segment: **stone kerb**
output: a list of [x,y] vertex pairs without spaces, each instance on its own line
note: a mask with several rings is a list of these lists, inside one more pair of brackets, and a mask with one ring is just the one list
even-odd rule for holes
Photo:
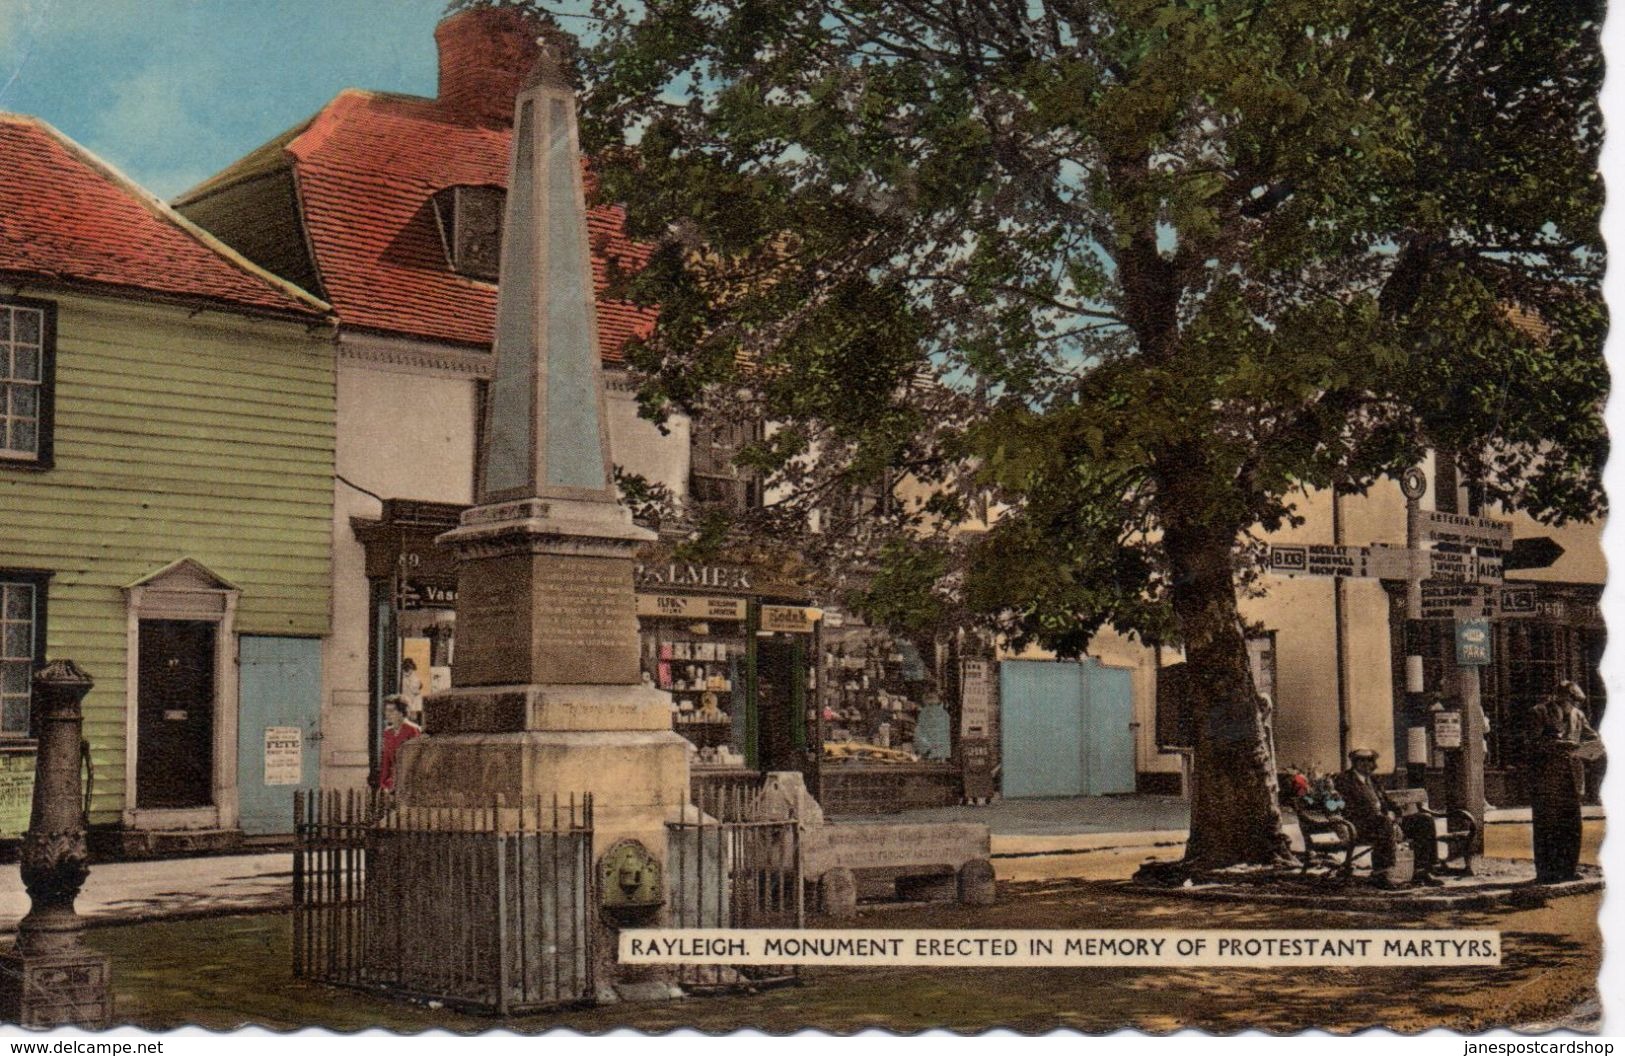
[[1553,899],[1599,892],[1605,884],[1597,867],[1582,865],[1577,879],[1553,884],[1534,883],[1531,862],[1486,858],[1481,860],[1492,874],[1449,878],[1439,887],[1389,887],[1363,877],[1355,883],[1290,881],[1270,883],[1259,880],[1214,881],[1177,885],[1124,881],[1115,888],[1130,893],[1203,901],[1312,906],[1320,910],[1373,913],[1486,910],[1504,908],[1533,908]]

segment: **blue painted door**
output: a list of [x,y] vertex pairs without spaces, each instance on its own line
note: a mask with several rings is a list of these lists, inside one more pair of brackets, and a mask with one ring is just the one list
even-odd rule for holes
[[1083,689],[1082,668],[1076,663],[1029,661],[1003,661],[1000,666],[1002,774],[1002,793],[1009,798],[1063,797],[1080,795],[1087,786],[1080,728]]
[[1093,661],[1083,665],[1085,688],[1085,713],[1084,730],[1088,795],[1132,793],[1135,789],[1135,749],[1133,735],[1133,706],[1131,673],[1128,669],[1105,667]]
[[246,835],[286,834],[293,831],[293,792],[300,788],[314,788],[318,779],[321,700],[321,643],[317,639],[248,636],[240,637],[239,744],[238,775],[240,825]]
[[1088,662],[1004,661],[1000,666],[1002,751],[1001,788],[1007,798],[1030,798],[1131,793],[1135,787],[1132,684],[1130,671]]

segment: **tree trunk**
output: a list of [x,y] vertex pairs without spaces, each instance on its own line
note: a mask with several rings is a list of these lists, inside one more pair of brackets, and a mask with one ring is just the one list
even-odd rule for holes
[[[1214,464],[1204,431],[1177,399],[1155,411],[1186,427],[1155,457],[1156,505],[1172,577],[1171,594],[1176,623],[1185,646],[1191,701],[1197,731],[1192,779],[1190,834],[1181,871],[1188,873],[1240,864],[1275,864],[1290,857],[1290,844],[1282,831],[1275,768],[1262,705],[1254,685],[1236,599],[1232,554],[1240,530],[1248,520],[1234,474]],[[1153,227],[1141,228],[1118,258],[1127,321],[1148,364],[1177,376],[1179,283],[1174,265],[1160,254]],[[1121,160],[1112,170],[1127,187],[1144,177],[1145,157]]]
[[1160,474],[1165,530],[1163,544],[1173,572],[1172,601],[1186,654],[1197,733],[1190,812],[1190,835],[1183,866],[1187,872],[1241,864],[1276,864],[1291,855],[1278,804],[1275,764],[1269,743],[1264,706],[1254,684],[1236,599],[1232,555],[1236,535],[1221,508],[1228,505],[1219,490],[1226,483],[1213,477],[1199,452],[1187,450],[1186,457],[1170,460]]

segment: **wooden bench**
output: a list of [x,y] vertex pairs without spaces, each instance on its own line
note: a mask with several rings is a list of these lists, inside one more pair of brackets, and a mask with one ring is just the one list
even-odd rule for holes
[[1445,823],[1444,831],[1437,833],[1436,842],[1444,846],[1444,853],[1433,862],[1433,872],[1448,872],[1472,876],[1474,867],[1472,849],[1477,843],[1479,824],[1468,811],[1457,809],[1442,812],[1428,806],[1426,789],[1401,789],[1387,792],[1388,799],[1406,815],[1417,813]]
[[[1356,865],[1363,859],[1369,861],[1374,845],[1359,839],[1354,825],[1340,814],[1329,812],[1299,800],[1294,804],[1304,845],[1299,857],[1304,872],[1317,865],[1331,867],[1343,880],[1352,877]],[[1420,814],[1434,820],[1436,833],[1435,859],[1430,865],[1431,873],[1449,872],[1470,876],[1473,872],[1473,851],[1479,827],[1474,817],[1464,810],[1437,811],[1428,807],[1425,790],[1405,789],[1387,793],[1389,800],[1405,815]],[[1386,870],[1386,882],[1393,884],[1409,883],[1416,867],[1409,846],[1401,827],[1396,822],[1394,836],[1396,862]],[[1439,819],[1445,821],[1444,832],[1437,831]],[[1443,855],[1436,855],[1440,844],[1444,847]]]
[[1355,825],[1339,814],[1313,806],[1299,799],[1294,805],[1304,846],[1300,853],[1301,871],[1306,872],[1317,866],[1330,867],[1342,880],[1351,878],[1357,863],[1362,859],[1369,859],[1373,850],[1372,844],[1359,842]]

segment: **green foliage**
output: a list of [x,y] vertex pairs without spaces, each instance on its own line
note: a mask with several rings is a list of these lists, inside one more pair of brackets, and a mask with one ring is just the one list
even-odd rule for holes
[[666,484],[656,481],[651,481],[643,475],[630,472],[616,464],[613,468],[613,478],[621,501],[631,513],[635,522],[642,526],[658,530],[662,524],[672,521],[680,515],[678,498]]
[[952,611],[957,601],[943,586],[951,579],[955,556],[943,539],[925,543],[894,540],[884,545],[879,555],[879,571],[867,585],[844,600],[869,621],[915,639],[930,641],[940,629],[954,622]]
[[[783,540],[819,508],[830,562],[858,557],[880,570],[874,608],[907,625],[974,612],[1014,637],[1074,653],[1103,625],[1163,638],[1182,635],[1199,604],[1222,607],[1211,581],[1174,571],[1242,559],[1245,534],[1291,521],[1296,488],[1362,489],[1443,447],[1480,474],[1486,496],[1555,522],[1599,513],[1603,394],[1599,149],[1600,3],[1527,0],[1080,0],[960,5],[940,0],[596,0],[602,33],[586,54],[585,134],[605,199],[626,203],[631,233],[657,245],[649,267],[617,281],[617,293],[662,307],[659,327],[628,355],[647,375],[645,410],[705,409],[718,393],[785,427],[747,455],[785,494],[763,526]],[[921,551],[903,541],[969,516],[982,493],[1009,510],[975,544]],[[949,494],[881,516],[855,500],[901,479]]]

